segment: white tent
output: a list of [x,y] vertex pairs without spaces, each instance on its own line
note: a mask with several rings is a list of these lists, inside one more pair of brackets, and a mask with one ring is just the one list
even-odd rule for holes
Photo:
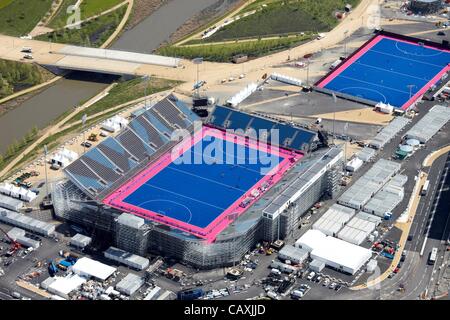
[[61,166],[61,167],[65,167],[78,158],[79,156],[77,153],[68,149],[65,148],[60,151],[56,152],[50,159],[51,163],[55,163]]
[[70,164],[70,160],[59,153],[56,153],[51,159],[51,163],[61,165],[59,166],[64,167]]
[[10,190],[10,194],[12,197],[19,198],[21,193],[21,188],[20,188],[16,186],[12,186]]
[[332,267],[336,269],[353,275],[371,258],[372,254],[371,250],[361,247],[333,237],[328,236],[317,230],[309,230],[296,242],[304,248],[308,247],[311,248],[310,258],[324,262],[328,266]]
[[379,102],[380,103],[376,104],[376,109],[377,107],[379,111],[383,113],[390,114],[393,112],[394,107],[392,105]]
[[104,281],[112,275],[116,270],[116,268],[107,265],[91,259],[86,257],[83,257],[78,260],[72,268],[73,272],[80,275],[88,277],[92,277]]
[[316,243],[322,242],[321,241],[327,236],[319,230],[315,230],[311,229],[313,230],[308,230],[304,235],[295,242],[295,246],[301,248],[302,248],[308,251],[311,252],[316,245]]
[[110,132],[116,132],[120,130],[128,125],[128,120],[120,116],[117,115],[113,117],[106,120],[102,123],[102,129],[103,129]]
[[2,193],[11,196],[11,197],[20,199],[26,201],[31,201],[36,198],[36,194],[29,190],[24,188],[15,186],[9,183],[4,183],[0,185],[0,193]]
[[33,192],[29,190],[21,188],[20,197],[23,201],[31,202],[32,201],[37,197],[36,193]]
[[345,169],[350,172],[355,172],[362,166],[363,162],[362,160],[356,157],[357,158],[354,158],[347,163]]
[[299,79],[298,79],[288,76],[275,73],[271,74],[270,78],[277,81],[293,85],[298,86],[302,86],[302,81]]
[[251,83],[248,85],[243,89],[225,102],[233,107],[235,107],[244,100],[257,90],[257,84],[255,83]]
[[79,157],[78,153],[75,152],[71,150],[64,148],[64,149],[60,151],[60,154],[65,157],[71,161],[73,161],[77,159]]
[[66,299],[68,299],[71,292],[80,288],[82,284],[86,282],[86,279],[76,274],[72,274],[74,275],[63,277],[55,277],[56,280],[49,284],[48,289],[49,292],[57,295]]
[[1,184],[0,185],[0,193],[7,194],[5,195],[10,195],[11,191],[12,185],[8,183],[3,183]]

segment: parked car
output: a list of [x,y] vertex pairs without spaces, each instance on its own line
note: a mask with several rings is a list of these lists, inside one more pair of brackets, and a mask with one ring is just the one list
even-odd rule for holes
[[313,271],[307,276],[307,280],[311,281],[315,276],[317,274]]
[[401,257],[400,262],[404,262],[406,260],[406,256],[407,254],[405,250],[402,252],[402,253]]
[[323,281],[322,285],[325,287],[329,287],[327,286],[329,285],[331,281],[327,278]]
[[329,287],[327,288],[331,289],[335,289],[337,285],[337,283],[333,282],[329,285]]

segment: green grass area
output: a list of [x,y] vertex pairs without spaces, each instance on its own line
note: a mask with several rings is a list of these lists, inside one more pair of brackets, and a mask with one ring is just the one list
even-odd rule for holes
[[125,0],[85,0],[81,3],[80,7],[81,11],[81,17],[83,20],[87,18],[101,13],[102,12],[107,10],[123,2]]
[[201,56],[206,60],[220,62],[230,62],[233,56],[237,54],[245,54],[252,58],[254,58],[282,50],[284,50],[297,45],[312,38],[312,33],[306,33],[303,35],[299,35],[288,37],[281,37],[276,39],[264,40],[260,40],[222,44],[210,44],[199,46],[172,46],[164,47],[158,50],[159,54],[170,56],[183,57],[189,59]]
[[19,91],[46,81],[52,77],[51,73],[42,68],[35,65],[0,59],[0,99]]
[[[65,123],[65,125],[80,120],[83,114],[87,114],[87,116],[91,116],[109,109],[111,108],[142,97],[145,96],[145,91],[147,86],[147,82],[141,78],[136,78],[134,79],[120,82],[112,88],[108,95],[85,110],[81,111]],[[148,83],[147,94],[148,95],[158,92],[167,90],[180,84],[181,82],[177,81],[157,78],[151,78]]]
[[53,0],[16,0],[12,1],[8,0],[4,2],[6,3],[0,2],[0,33],[15,36],[20,36],[28,34],[46,14],[49,10]]
[[0,0],[0,10],[7,6],[15,0]]
[[[58,11],[47,25],[49,27],[54,29],[58,29],[63,27],[68,24],[68,18],[74,14],[74,11],[70,11],[69,14],[67,11],[69,7],[76,4],[77,0],[63,0],[63,2]],[[69,23],[73,23],[71,20]]]
[[27,148],[30,145],[38,138],[38,134],[39,130],[35,127],[34,127],[25,135],[21,141],[15,141],[10,145],[8,146],[7,150],[4,154],[0,154],[0,170],[1,170],[21,152]]
[[[123,0],[86,0],[81,3],[80,7],[81,13],[81,19],[84,20],[85,19],[101,13],[123,2]],[[69,7],[76,4],[78,0],[63,0],[63,3],[57,12],[48,25],[50,28],[57,29],[61,28],[68,24],[76,22],[74,21],[68,21],[69,18],[74,15],[74,11],[69,11],[69,14],[67,11]]]
[[100,47],[111,35],[114,32],[121,21],[126,11],[126,6],[124,6],[108,14],[96,18],[86,22],[82,23],[80,29],[60,29],[50,33],[36,37],[37,40],[49,41],[61,43],[66,43],[75,45],[79,45],[91,47]]
[[[336,10],[343,10],[347,2],[355,6],[360,0],[331,0],[275,1],[261,0],[249,5],[245,10],[246,11],[257,9],[257,12],[230,24],[222,28],[213,35],[205,40],[205,42],[217,42],[236,39],[252,37],[265,37],[269,36],[311,31],[312,32],[320,32],[329,31],[339,22],[335,17]],[[265,4],[264,8],[261,4]]]

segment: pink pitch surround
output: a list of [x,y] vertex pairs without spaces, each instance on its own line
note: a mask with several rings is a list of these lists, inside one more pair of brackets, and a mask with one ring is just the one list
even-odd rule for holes
[[[186,138],[177,145],[109,195],[102,202],[119,210],[132,214],[187,232],[205,240],[209,243],[213,242],[218,234],[222,231],[232,222],[241,215],[271,187],[281,180],[285,173],[295,165],[304,155],[260,142],[223,131],[217,129],[204,126],[190,137]],[[125,202],[124,199],[138,189],[147,181],[157,174],[175,160],[180,155],[191,148],[206,136],[210,136],[215,137],[235,143],[247,146],[251,148],[280,156],[283,160],[269,172],[265,175],[262,175],[260,180],[217,217],[208,225],[204,228],[189,224]],[[269,188],[264,188],[264,192],[260,192],[258,196],[254,196],[253,190],[261,190],[262,184],[269,185]],[[240,206],[243,200],[251,197],[251,201],[244,207]],[[232,214],[233,219],[229,219]]]

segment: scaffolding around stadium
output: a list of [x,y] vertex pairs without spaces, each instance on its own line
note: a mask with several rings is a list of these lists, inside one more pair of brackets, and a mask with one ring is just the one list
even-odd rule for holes
[[[325,196],[331,197],[338,190],[339,182],[339,174],[342,170],[343,162],[343,151],[339,146],[328,149],[322,149],[317,151],[310,156],[301,160],[272,188],[243,214],[230,223],[228,227],[216,236],[216,241],[209,243],[191,234],[154,222],[136,217],[129,221],[124,217],[122,212],[90,199],[75,185],[69,181],[62,181],[52,186],[55,214],[61,218],[89,228],[93,226],[109,232],[114,235],[114,243],[118,248],[141,255],[147,252],[153,252],[182,261],[182,262],[200,269],[207,269],[232,265],[240,260],[244,254],[252,250],[259,241],[272,241],[285,238],[299,226],[302,217],[314,203]],[[263,217],[263,209],[273,204],[275,199],[288,186],[293,185],[299,181],[307,185],[292,199],[289,206],[283,209],[279,215],[273,219]]]
[[264,128],[276,129],[268,134],[280,134],[279,140],[270,142],[270,149],[286,148],[289,155],[289,170],[270,174],[271,183],[264,186],[240,214],[233,213],[227,216],[228,224],[211,239],[204,239],[194,233],[162,223],[157,219],[137,217],[134,212],[112,207],[105,199],[176,145],[178,141],[172,141],[171,134],[179,128],[194,134],[198,132],[194,123],[199,119],[188,107],[170,95],[134,119],[114,137],[110,137],[65,168],[66,178],[51,185],[55,216],[84,227],[93,233],[97,230],[106,232],[116,248],[143,256],[148,252],[154,252],[200,269],[208,269],[232,265],[237,262],[260,241],[272,241],[285,238],[301,223],[302,216],[322,197],[334,197],[339,190],[344,155],[341,147],[335,146],[316,150],[317,133],[223,107],[216,107],[206,124],[223,131],[233,129],[243,132],[240,136],[249,147],[253,143],[269,143],[266,136],[256,136],[254,140],[246,137],[251,130],[262,132]]

